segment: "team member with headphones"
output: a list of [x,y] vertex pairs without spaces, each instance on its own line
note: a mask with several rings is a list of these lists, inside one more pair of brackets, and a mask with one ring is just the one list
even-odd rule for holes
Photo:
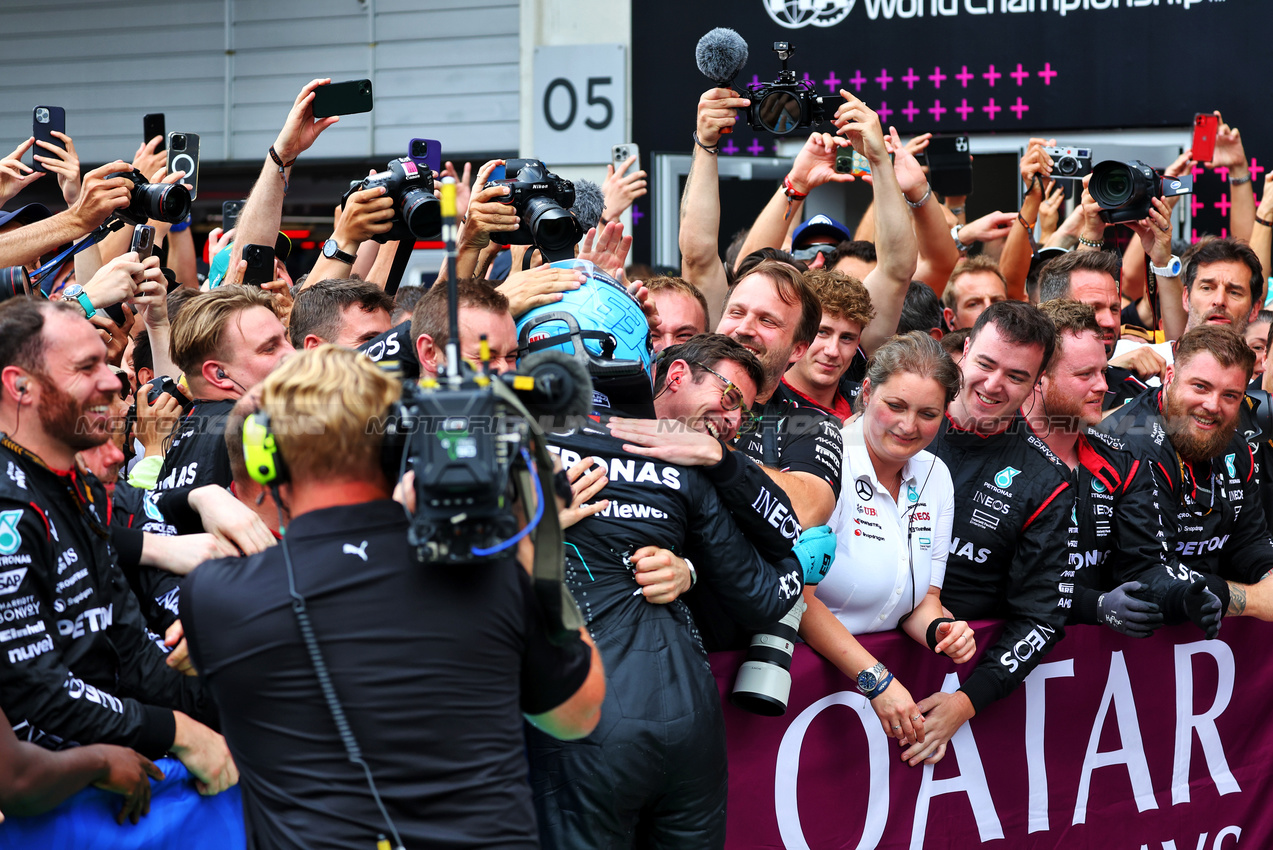
[[265,378],[281,360],[293,352],[283,326],[273,311],[271,296],[256,286],[228,285],[190,298],[173,320],[171,338],[173,360],[183,373],[195,405],[176,429],[159,475],[156,490],[212,484],[227,486],[233,481],[224,439],[225,422],[236,400]]
[[551,642],[527,572],[512,558],[472,564],[420,563],[407,540],[409,518],[390,498],[396,471],[388,475],[382,436],[371,425],[397,404],[402,387],[360,354],[326,344],[288,360],[266,379],[261,391],[261,412],[245,422],[243,443],[248,469],[292,515],[283,544],[246,559],[206,562],[191,576],[180,603],[192,660],[221,704],[227,739],[241,766],[248,842],[251,846],[373,847],[380,835],[406,846],[537,847],[524,752],[523,716],[551,735],[570,739],[589,733],[597,721],[605,684],[600,659],[583,630],[560,645]]

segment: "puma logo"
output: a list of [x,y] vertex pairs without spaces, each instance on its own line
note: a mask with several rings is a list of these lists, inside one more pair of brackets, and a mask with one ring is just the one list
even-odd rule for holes
[[357,555],[365,562],[369,561],[365,552],[368,542],[364,540],[360,546],[356,547],[351,544],[346,543],[343,547],[343,554]]

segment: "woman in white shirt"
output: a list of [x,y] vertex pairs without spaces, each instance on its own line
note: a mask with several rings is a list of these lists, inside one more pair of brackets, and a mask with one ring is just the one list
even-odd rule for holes
[[[857,683],[859,690],[868,697],[887,734],[907,744],[923,739],[923,718],[909,692],[852,635],[901,627],[918,642],[963,664],[976,652],[972,628],[946,616],[940,598],[953,521],[954,497],[950,474],[943,462],[925,450],[937,434],[948,403],[960,391],[960,371],[936,340],[917,330],[894,338],[877,350],[869,362],[854,416],[843,428],[844,456],[842,493],[829,524],[838,537],[836,560],[820,584],[804,589],[808,608],[801,621],[800,636]],[[944,746],[927,761],[936,762],[944,753]]]

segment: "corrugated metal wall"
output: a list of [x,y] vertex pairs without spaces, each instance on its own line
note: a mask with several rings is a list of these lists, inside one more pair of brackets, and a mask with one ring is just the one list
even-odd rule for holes
[[130,159],[141,138],[143,113],[164,112],[167,130],[200,133],[203,160],[261,160],[300,87],[311,78],[329,76],[335,81],[371,78],[376,108],[368,115],[346,116],[320,139],[310,156],[324,158],[403,155],[411,136],[440,139],[444,151],[467,154],[516,151],[519,137],[519,0],[185,0],[116,2],[4,0],[0,7],[0,156],[31,133],[31,111],[37,104],[65,107],[68,129],[84,162]]

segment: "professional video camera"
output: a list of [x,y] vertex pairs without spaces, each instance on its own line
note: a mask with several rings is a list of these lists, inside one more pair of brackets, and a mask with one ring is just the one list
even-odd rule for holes
[[115,211],[116,216],[129,224],[144,225],[151,219],[173,223],[184,220],[191,211],[191,198],[189,190],[182,184],[150,183],[140,171],[134,170],[107,174],[106,179],[123,177],[132,182],[129,205]]
[[804,79],[797,80],[795,72],[788,69],[787,64],[789,58],[795,51],[795,46],[788,42],[775,42],[773,48],[783,65],[776,82],[749,86],[746,94],[752,102],[748,110],[748,120],[751,127],[757,130],[765,130],[776,135],[785,135],[802,128],[818,125],[827,118],[824,103],[824,98],[816,93],[812,81]]
[[428,167],[418,164],[406,156],[389,162],[385,171],[373,174],[361,180],[352,181],[341,202],[342,208],[354,192],[384,186],[387,196],[393,199],[395,213],[390,231],[372,236],[375,241],[382,243],[394,240],[399,241],[434,240],[440,235],[442,223],[439,201],[434,195],[434,174]]
[[1128,162],[1104,161],[1094,167],[1088,188],[1093,198],[1102,209],[1101,218],[1111,224],[1142,220],[1148,216],[1154,198],[1191,194],[1193,190],[1193,176],[1188,174],[1177,177],[1165,177],[1162,172],[1137,159]]
[[545,259],[550,262],[573,257],[575,247],[583,236],[583,229],[571,210],[575,203],[575,188],[573,183],[549,171],[541,161],[533,159],[513,159],[505,161],[505,178],[487,180],[486,186],[502,185],[511,189],[506,202],[512,204],[521,221],[516,231],[491,233],[492,242],[504,245],[533,245],[539,248]]

